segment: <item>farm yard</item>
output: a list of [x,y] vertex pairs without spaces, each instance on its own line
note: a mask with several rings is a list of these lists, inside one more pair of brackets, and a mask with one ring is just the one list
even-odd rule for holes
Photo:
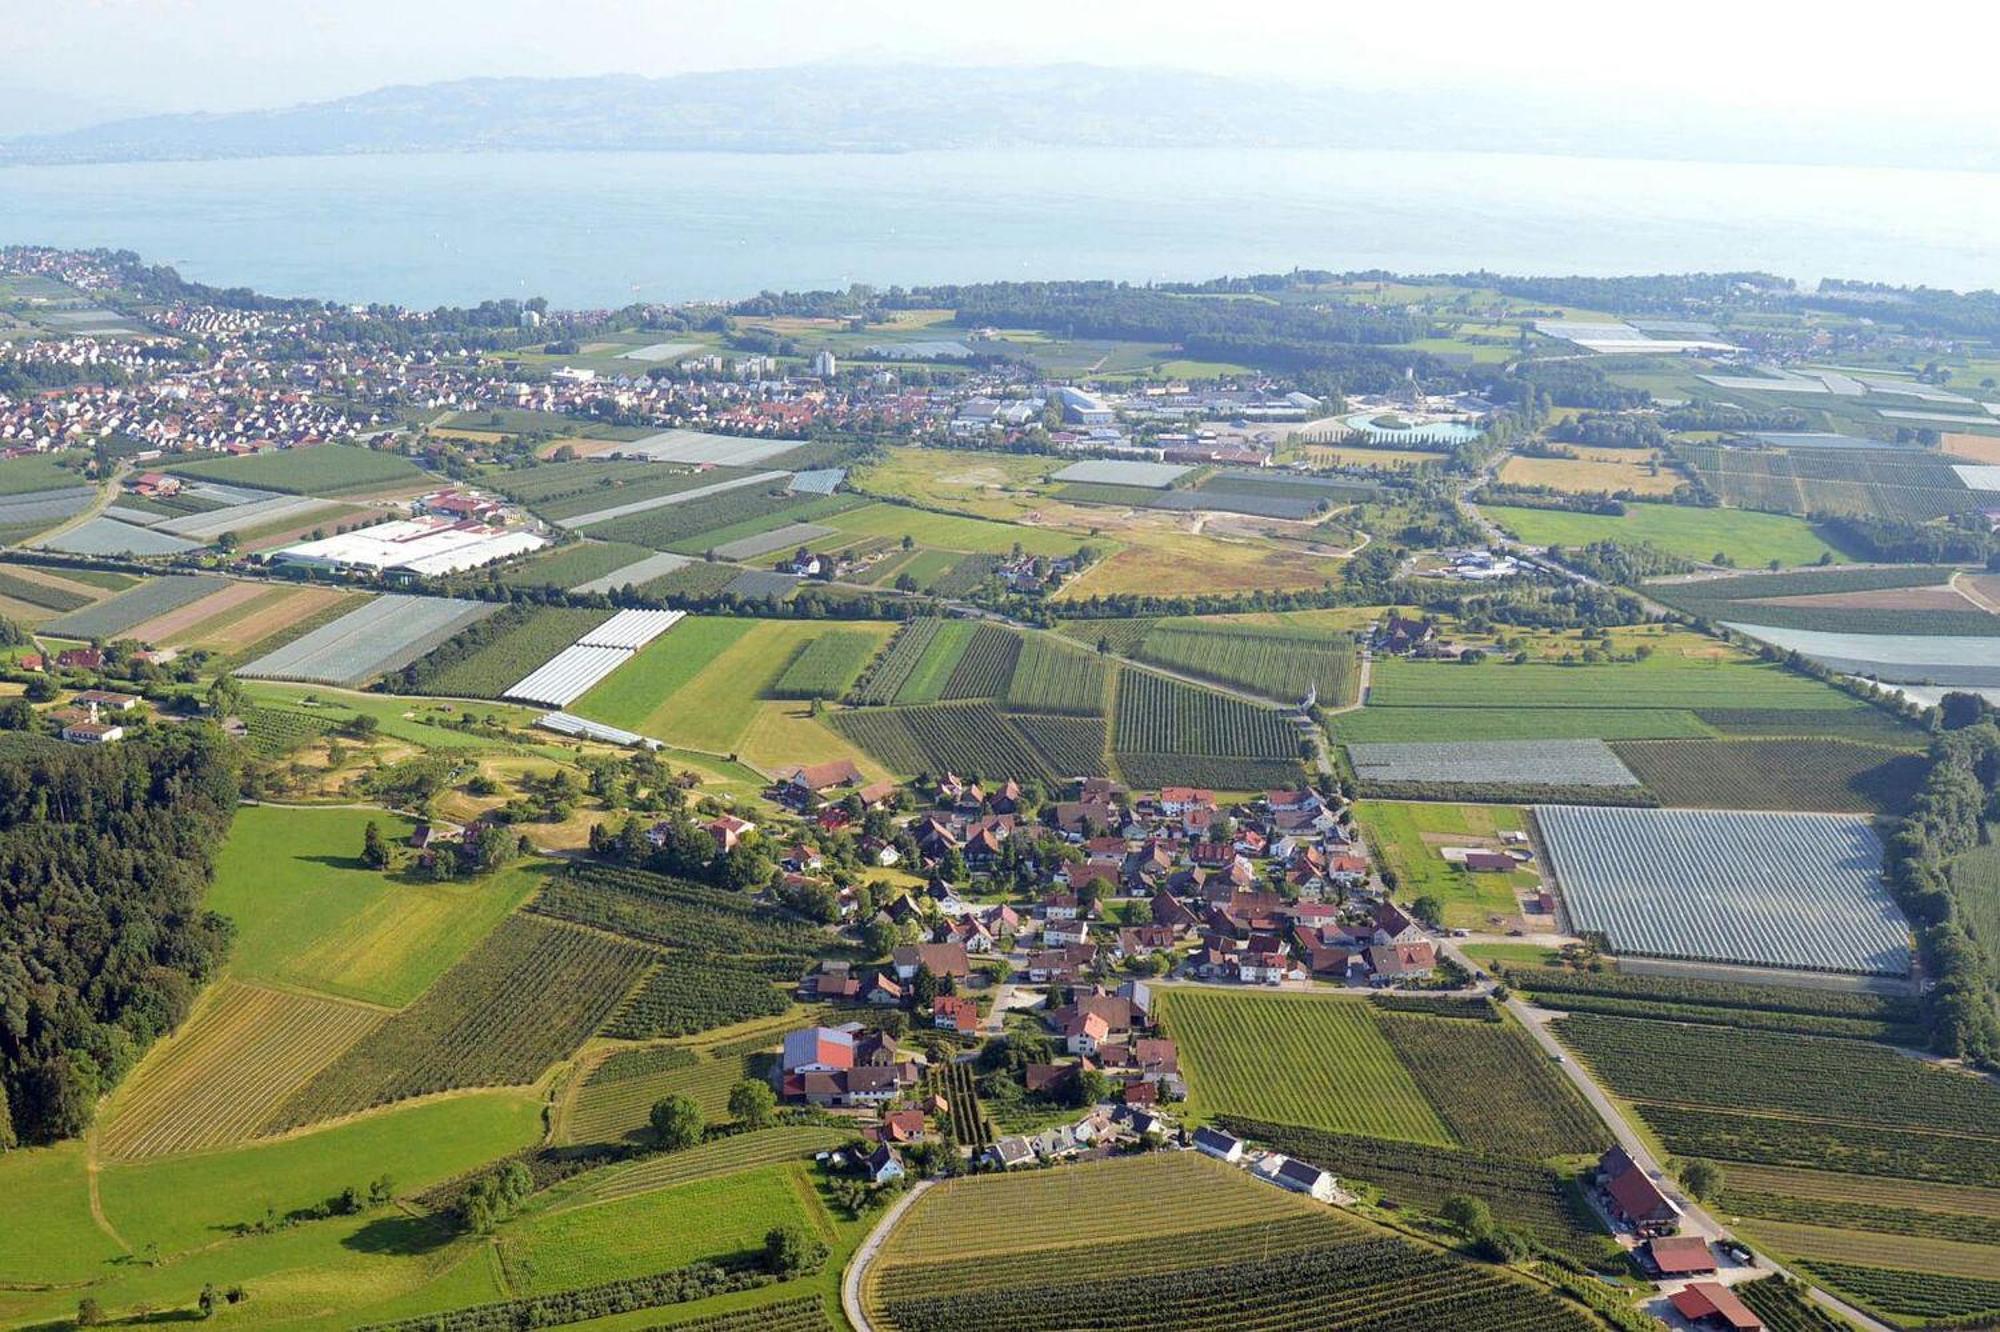
[[1503,853],[1513,844],[1506,834],[1525,835],[1529,826],[1527,811],[1513,806],[1368,800],[1356,804],[1356,818],[1393,880],[1395,894],[1406,902],[1425,895],[1436,899],[1443,908],[1443,925],[1455,928],[1485,928],[1520,917],[1522,894],[1537,892],[1543,884],[1540,872],[1526,861],[1508,871],[1473,871],[1441,854],[1445,847],[1478,849]]
[[1755,813],[1540,806],[1533,812],[1565,906],[1577,931],[1603,934],[1614,952],[1791,969],[1902,976],[1910,970],[1909,927],[1882,882],[1882,847],[1872,827],[1862,819],[1823,814]]

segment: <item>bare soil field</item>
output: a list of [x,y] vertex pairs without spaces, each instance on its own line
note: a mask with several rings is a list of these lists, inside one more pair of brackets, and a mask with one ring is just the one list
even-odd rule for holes
[[342,589],[318,587],[276,588],[260,588],[267,598],[244,604],[234,616],[214,616],[206,623],[194,625],[185,637],[188,642],[229,653],[242,651],[301,620],[355,597],[354,593]]
[[1928,587],[1895,588],[1746,599],[1743,604],[1806,608],[1849,609],[1866,609],[1892,611],[1965,611],[1969,597],[1962,595],[1956,585],[1941,584]]
[[1628,490],[1641,495],[1671,495],[1684,479],[1665,467],[1649,468],[1658,458],[1652,451],[1600,449],[1572,445],[1576,458],[1515,457],[1508,460],[1498,476],[1502,483],[1527,486],[1547,486],[1569,493],[1616,493]]
[[2000,437],[1961,433],[1947,433],[1941,437],[1942,450],[1953,457],[1976,463],[2000,465]]
[[264,595],[270,590],[265,584],[253,582],[235,582],[207,596],[136,626],[125,635],[158,646],[178,646],[187,641],[186,630]]

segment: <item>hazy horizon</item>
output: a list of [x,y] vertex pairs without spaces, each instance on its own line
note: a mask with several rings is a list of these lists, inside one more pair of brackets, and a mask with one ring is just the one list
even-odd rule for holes
[[1118,2],[1084,8],[1027,0],[998,15],[914,9],[880,0],[849,0],[833,15],[803,0],[749,0],[726,7],[577,0],[556,10],[525,0],[443,0],[414,7],[385,0],[349,0],[336,8],[245,0],[102,0],[57,8],[0,0],[22,73],[1,75],[0,139],[149,114],[273,110],[394,87],[489,77],[663,76],[801,65],[915,64],[992,67],[1073,63],[1250,78],[1285,85],[1408,92],[1464,90],[1468,113],[1504,119],[1523,108],[1570,108],[1656,126],[1801,133],[1852,146],[1858,161],[1934,133],[1954,142],[1989,132],[1988,101],[1978,80],[1907,76],[1936,62],[1943,23],[1956,49],[1974,49],[2000,36],[2000,12],[1963,13],[1941,4],[1905,6],[1896,22],[1875,21],[1864,44],[1841,21],[1801,20],[1789,8],[1699,3],[1636,18],[1570,0],[1537,6],[1534,19],[1456,0],[1429,9],[1420,32],[1400,13],[1350,12],[1285,0],[1216,13]]

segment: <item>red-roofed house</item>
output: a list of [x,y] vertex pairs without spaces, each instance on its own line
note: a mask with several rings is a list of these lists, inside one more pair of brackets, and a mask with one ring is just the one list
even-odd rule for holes
[[977,1031],[979,1020],[978,1004],[975,1000],[954,996],[940,996],[933,1003],[933,1025],[939,1029],[968,1034]]
[[1705,1238],[1698,1235],[1663,1236],[1652,1239],[1645,1244],[1645,1255],[1652,1268],[1663,1278],[1709,1275],[1717,1272],[1717,1264]]

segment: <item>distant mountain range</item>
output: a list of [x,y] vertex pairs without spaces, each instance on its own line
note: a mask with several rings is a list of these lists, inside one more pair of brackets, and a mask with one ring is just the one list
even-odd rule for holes
[[827,153],[1050,147],[1239,147],[1420,149],[1727,161],[1930,166],[2000,170],[2000,141],[1986,125],[1915,135],[1880,121],[1861,127],[1778,117],[1706,117],[1644,101],[1580,108],[1573,98],[1530,98],[1464,86],[1424,85],[1419,71],[1410,90],[1385,91],[1155,70],[1060,64],[1033,67],[825,66],[688,74],[671,77],[498,78],[391,87],[341,99],[262,111],[146,116],[0,141],[0,165],[394,153],[599,150]]

